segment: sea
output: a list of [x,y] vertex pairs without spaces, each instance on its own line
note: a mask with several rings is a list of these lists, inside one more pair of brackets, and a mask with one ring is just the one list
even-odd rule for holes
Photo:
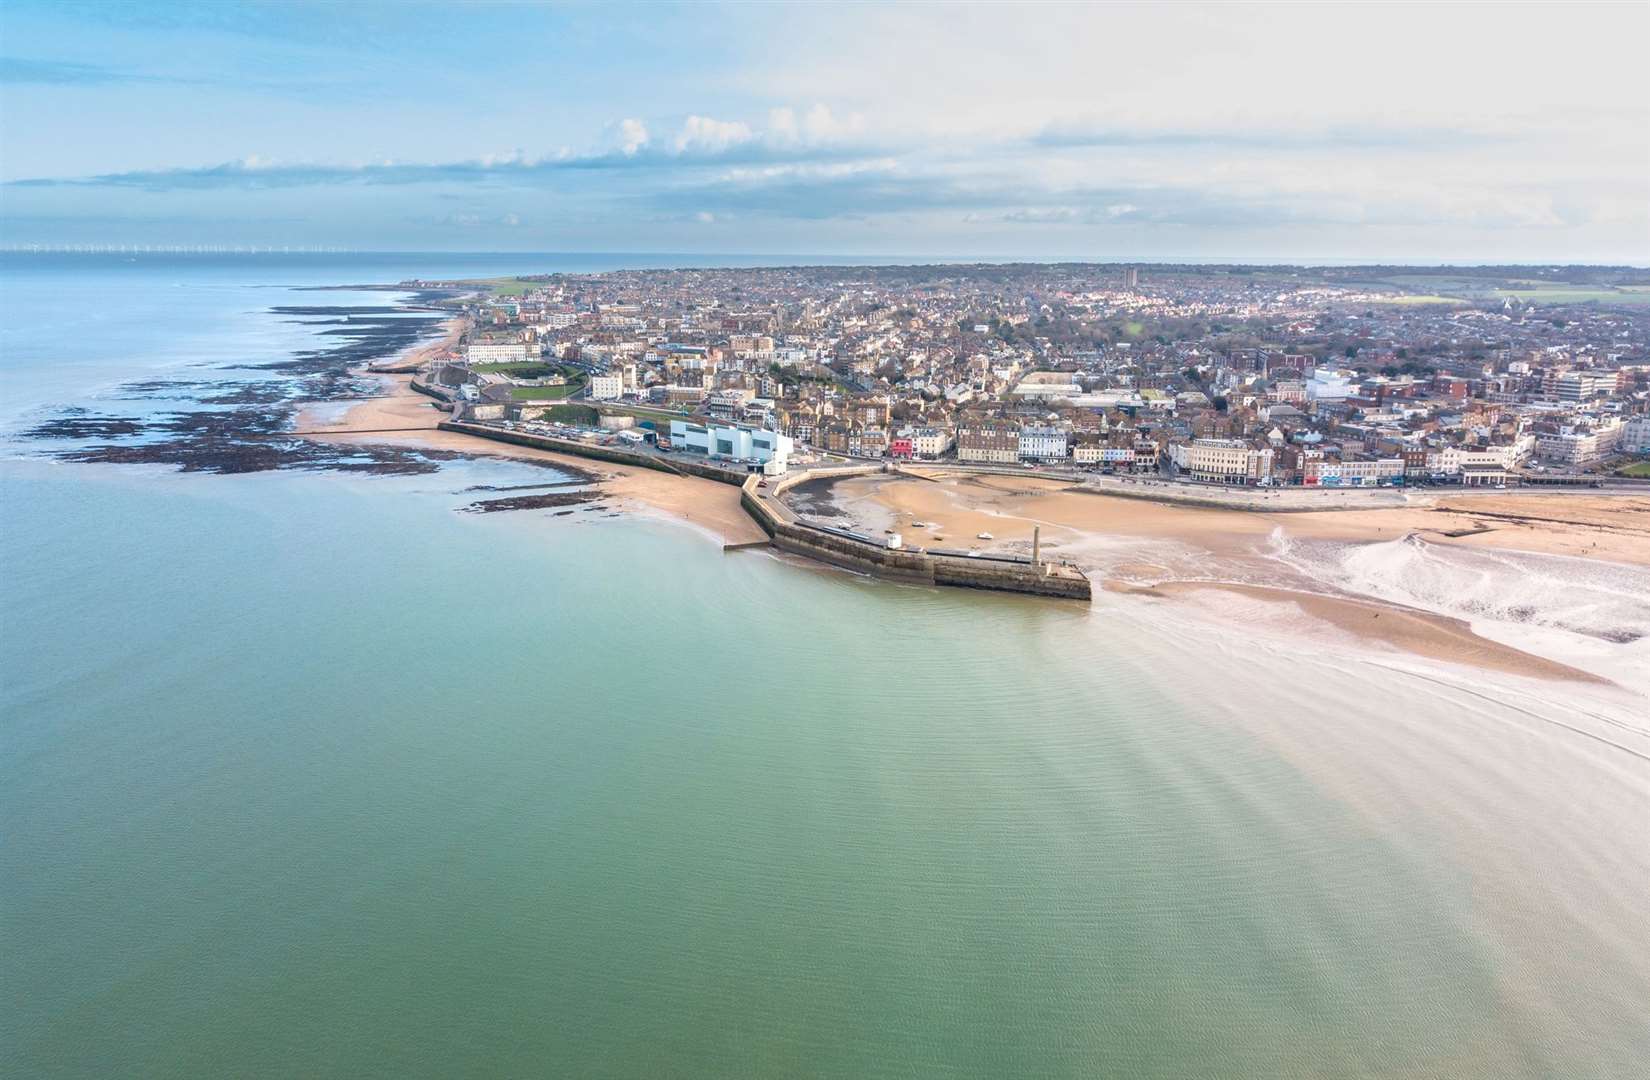
[[[1644,686],[1559,683],[1432,662],[1287,624],[1238,595],[1205,606],[1099,592],[1093,605],[896,585],[721,545],[693,527],[600,502],[572,512],[465,513],[478,493],[575,480],[530,463],[396,453],[330,456],[285,448],[295,400],[373,392],[326,369],[339,341],[396,344],[416,291],[318,287],[680,263],[663,256],[252,255],[3,255],[0,272],[0,1074],[17,1077],[1642,1077],[1650,1068],[1650,719]],[[1347,551],[1333,572],[1387,598],[1440,605],[1477,597],[1471,617],[1597,643],[1546,610],[1528,582],[1507,611],[1455,552]],[[1550,595],[1618,605],[1612,626],[1644,616],[1637,587],[1551,569]]]

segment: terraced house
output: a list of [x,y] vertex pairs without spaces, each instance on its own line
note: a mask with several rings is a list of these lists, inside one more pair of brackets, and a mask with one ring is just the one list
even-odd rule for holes
[[960,462],[1003,464],[1015,464],[1019,458],[1019,428],[1015,425],[998,422],[964,424],[958,428],[957,441],[957,457]]

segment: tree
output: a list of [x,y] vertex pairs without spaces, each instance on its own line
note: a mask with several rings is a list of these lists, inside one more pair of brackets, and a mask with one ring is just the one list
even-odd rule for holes
[[1357,345],[1347,345],[1344,351],[1345,357],[1349,359],[1356,357],[1359,350]]

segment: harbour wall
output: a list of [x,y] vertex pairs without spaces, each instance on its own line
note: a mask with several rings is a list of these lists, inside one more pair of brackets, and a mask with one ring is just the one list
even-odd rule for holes
[[771,537],[779,549],[876,576],[925,584],[1007,591],[1062,598],[1088,600],[1092,598],[1091,582],[1076,568],[1066,564],[1040,562],[1014,557],[957,555],[917,548],[891,548],[875,539],[802,519],[781,498],[788,488],[816,479],[869,474],[882,471],[882,466],[853,466],[810,470],[787,477],[764,490],[753,477],[742,485],[741,502],[745,509]]
[[876,539],[803,519],[780,499],[786,490],[811,480],[884,472],[884,465],[865,465],[811,469],[765,482],[762,476],[730,470],[689,458],[666,459],[654,454],[456,421],[444,421],[439,429],[603,461],[705,478],[741,487],[741,505],[781,550],[878,577],[923,584],[984,589],[1083,600],[1092,599],[1091,582],[1074,566],[1006,556],[970,556],[910,548],[891,548]]

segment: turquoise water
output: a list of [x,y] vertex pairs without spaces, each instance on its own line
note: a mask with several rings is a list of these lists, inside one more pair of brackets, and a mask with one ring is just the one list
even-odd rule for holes
[[[1061,603],[892,586],[719,547],[694,531],[634,514],[459,514],[468,486],[544,479],[521,464],[458,462],[426,476],[370,477],[282,472],[227,477],[51,462],[15,442],[4,465],[0,1071],[16,1076],[1006,1076],[1630,1076],[1645,1059],[1643,894],[1646,763],[1540,721],[1569,705],[1529,687],[1484,701],[1482,681],[1391,669],[1322,649],[1234,646],[1228,633],[1155,605]],[[236,285],[167,285],[218,293],[222,333],[293,348],[302,328],[272,326]],[[35,385],[72,388],[81,377],[57,371]],[[133,365],[172,363],[159,345]]]

